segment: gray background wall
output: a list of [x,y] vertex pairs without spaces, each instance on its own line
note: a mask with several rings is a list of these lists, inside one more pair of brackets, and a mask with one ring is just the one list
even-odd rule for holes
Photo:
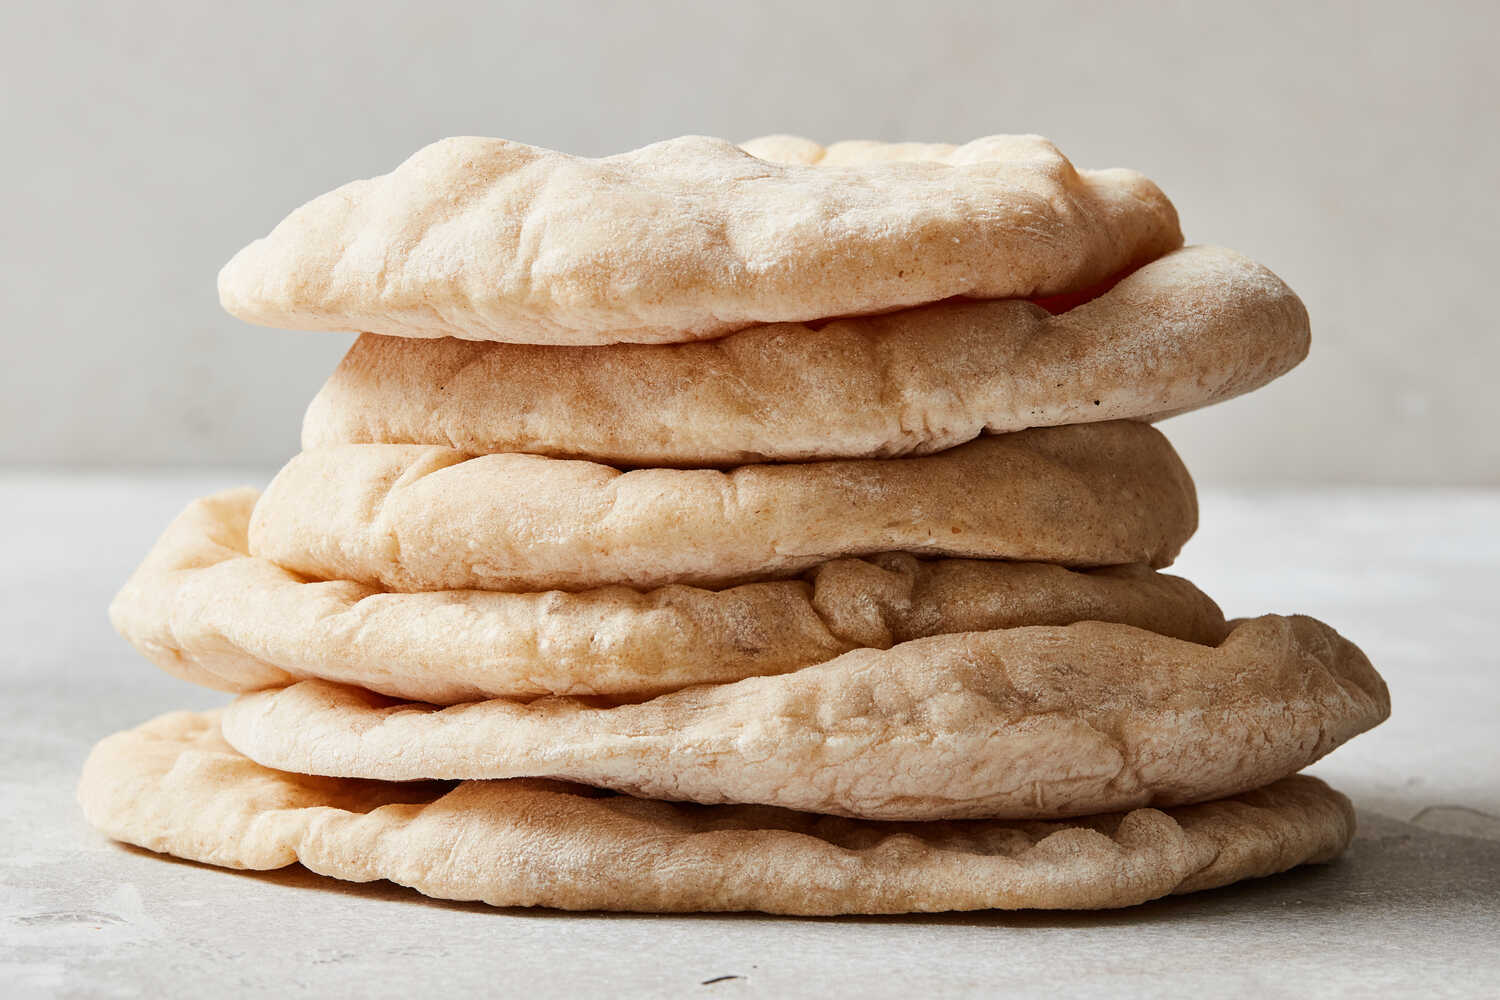
[[222,262],[301,202],[348,179],[384,172],[424,143],[448,134],[493,134],[587,154],[607,154],[687,131],[737,138],[784,130],[818,138],[963,139],[999,131],[1041,131],[1083,166],[1129,165],[1151,174],[1176,201],[1190,240],[1228,244],[1266,262],[1303,295],[1314,318],[1314,354],[1299,370],[1261,393],[1165,425],[1201,482],[1500,483],[1500,339],[1492,296],[1500,270],[1496,186],[1500,171],[1499,3],[1212,4],[825,2],[632,4],[429,2],[397,6],[347,0],[323,4],[8,4],[3,19],[5,239],[0,244],[5,365],[0,366],[0,464],[73,466],[277,464],[294,450],[301,411],[350,338],[249,328],[218,311],[213,280]]

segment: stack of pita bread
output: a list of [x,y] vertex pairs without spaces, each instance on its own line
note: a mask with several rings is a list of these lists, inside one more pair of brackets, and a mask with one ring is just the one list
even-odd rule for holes
[[364,332],[307,411],[302,450],[261,494],[245,488],[196,501],[170,526],[111,608],[115,627],[162,669],[240,697],[216,713],[174,713],[100,743],[79,791],[90,820],[117,839],[208,863],[261,870],[297,862],[343,880],[391,879],[437,897],[512,905],[659,911],[742,910],[814,914],[1127,905],[1333,858],[1350,842],[1354,818],[1347,799],[1299,770],[1389,714],[1387,688],[1357,648],[1318,620],[1273,615],[1232,622],[1189,581],[1161,573],[1197,527],[1193,481],[1152,421],[1253,390],[1293,367],[1308,350],[1307,316],[1297,297],[1267,269],[1227,249],[1183,245],[1175,210],[1154,184],[1133,171],[1078,171],[1045,139],[997,136],[960,146],[767,139],[743,145],[689,137],[598,160],[492,139],[451,139],[423,149],[392,173],[317,197],[234,258],[219,276],[222,303],[252,323]]

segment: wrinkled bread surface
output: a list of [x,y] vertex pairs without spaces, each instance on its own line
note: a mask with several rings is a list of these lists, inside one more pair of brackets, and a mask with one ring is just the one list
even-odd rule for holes
[[711,337],[752,325],[878,312],[954,297],[1010,298],[1080,290],[1181,246],[1177,215],[1165,195],[1147,179],[1129,170],[1077,171],[1049,141],[1035,136],[999,136],[888,157],[874,144],[813,164],[762,159],[722,140],[688,135],[601,160],[579,157],[498,139],[452,138],[429,145],[387,175],[353,182],[312,200],[234,257],[218,275],[219,301],[235,316],[269,326],[561,345],[672,342]]
[[440,444],[472,454],[522,452],[635,466],[706,466],[932,453],[987,433],[1125,418],[1150,420],[1212,404],[1255,389],[1289,370],[1306,356],[1309,340],[1307,313],[1297,296],[1271,272],[1233,251],[1196,245],[1143,266],[1099,297],[1054,316],[1025,300],[954,302],[813,326],[765,325],[701,343],[567,348],[367,335],[356,342],[307,410],[301,439],[305,450],[345,443]]
[[718,591],[674,585],[645,592],[619,586],[570,593],[469,591],[389,593],[353,581],[311,581],[248,553],[248,523],[258,492],[245,487],[197,500],[173,521],[110,606],[114,627],[152,662],[177,676],[218,689],[245,692],[313,677],[359,685],[387,695],[442,704],[490,698],[570,694],[636,700],[698,683],[719,683],[798,669],[859,647],[885,647],[925,635],[1090,620],[1123,622],[1184,639],[1216,644],[1228,630],[1216,604],[1187,581],[1138,565],[1077,572],[1050,564],[965,560],[921,560],[893,553],[819,564],[797,579],[755,583]]
[[267,766],[304,773],[391,780],[544,777],[572,780],[647,797],[710,803],[751,803],[880,820],[1047,819],[1141,807],[1186,804],[1236,794],[1294,773],[1389,715],[1386,685],[1356,646],[1313,618],[1268,616],[1240,623],[1218,647],[1200,646],[1126,626],[1094,622],[935,636],[881,650],[863,649],[787,674],[684,689],[640,703],[608,706],[581,699],[492,700],[439,708],[316,680],[241,697],[224,711],[223,734],[239,751]]
[[979,439],[938,454],[913,458],[746,466],[731,470],[617,469],[600,464],[513,454],[472,457],[448,448],[414,445],[346,445],[303,452],[280,471],[254,509],[249,536],[251,553],[314,579],[353,580],[397,591],[585,589],[620,584],[646,589],[676,583],[713,587],[796,574],[834,558],[898,551],[934,556],[1007,559],[1089,567],[1139,562],[1167,566],[1196,527],[1196,496],[1189,475],[1165,437],[1145,423],[1115,421],[1032,430]]

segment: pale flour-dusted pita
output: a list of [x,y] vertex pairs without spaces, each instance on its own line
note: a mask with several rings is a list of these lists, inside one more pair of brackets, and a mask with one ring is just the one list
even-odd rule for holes
[[872,823],[760,807],[683,805],[607,795],[560,783],[522,780],[437,783],[383,783],[310,777],[261,768],[223,744],[214,715],[178,712],[106,739],[89,755],[78,793],[88,820],[111,837],[159,852],[231,868],[273,869],[299,862],[317,873],[352,881],[390,880],[434,897],[515,906],[672,912],[757,910],[785,914],[851,914],[1035,908],[1102,908],[1134,905],[1163,895],[1207,889],[1336,857],[1352,839],[1356,817],[1348,800],[1312,777],[1297,776],[1221,801],[1166,810],[1147,809],[1057,823],[1026,822]]
[[786,324],[756,327],[705,343],[570,348],[366,335],[358,340],[307,410],[302,440],[305,450],[343,443],[434,443],[470,453],[523,452],[637,466],[700,466],[931,453],[960,444],[980,434],[1122,418],[1153,419],[1221,401],[1266,384],[1305,358],[1309,341],[1307,313],[1294,293],[1268,270],[1229,250],[1199,246],[1176,251],[1141,268],[1096,299],[1053,316],[1025,300],[954,302],[813,326]]
[[392,595],[352,581],[312,582],[248,553],[247,526],[258,493],[249,488],[223,492],[191,504],[169,527],[110,606],[115,628],[151,661],[174,675],[221,690],[249,691],[313,677],[354,684],[392,696],[443,704],[489,698],[571,694],[634,700],[701,683],[720,683],[793,670],[862,646],[883,648],[929,634],[1092,620],[1124,622],[1186,640],[1217,644],[1229,630],[1217,605],[1189,582],[1137,565],[1076,572],[1050,564],[965,560],[920,561],[902,553],[822,563],[799,579],[753,583],[718,592],[674,585],[645,593],[621,586],[580,592],[510,593],[471,590]]
[[1217,648],[1188,643],[1123,625],[1091,623],[935,636],[885,650],[863,649],[787,674],[684,689],[642,703],[606,706],[580,699],[492,700],[443,708],[399,701],[318,680],[243,696],[224,711],[223,735],[236,749],[265,766],[304,773],[391,780],[544,777],[571,780],[646,797],[713,803],[753,803],[876,820],[1048,819],[1147,806],[1181,805],[1236,794],[1296,772],[1389,715],[1389,695],[1383,682],[1357,647],[1312,618],[1267,616],[1239,624]]
[[577,157],[497,139],[453,138],[425,147],[388,175],[351,183],[307,203],[234,257],[219,274],[220,301],[233,315],[264,325],[543,344],[686,342],[753,325],[885,311],[955,297],[1010,298],[1078,291],[1181,245],[1176,211],[1154,183],[1128,170],[1077,171],[1052,144],[1036,136],[995,136],[954,148],[933,146],[884,156],[878,143],[854,146],[818,165],[763,160],[721,140],[689,136],[602,159]]
[[1119,421],[1033,430],[979,439],[937,455],[914,458],[747,466],[728,471],[647,469],[624,472],[599,464],[522,455],[471,456],[444,447],[407,445],[348,445],[303,452],[280,471],[256,505],[249,532],[250,553],[317,579],[349,579],[400,591],[456,589],[522,590],[581,589],[617,584],[646,588],[675,583],[714,586],[796,574],[826,560],[891,551],[1094,566],[1141,562],[1168,565],[1196,526],[1196,499],[1191,480],[1166,438],[1146,424]]

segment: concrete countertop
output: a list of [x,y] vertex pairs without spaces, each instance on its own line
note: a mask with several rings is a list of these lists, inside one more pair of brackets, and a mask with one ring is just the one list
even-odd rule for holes
[[477,992],[527,996],[911,996],[962,992],[1127,997],[1198,991],[1208,996],[1479,995],[1500,993],[1500,759],[1495,736],[1500,698],[1500,493],[1360,491],[1203,492],[1201,529],[1173,571],[1192,578],[1233,616],[1292,610],[1321,617],[1361,644],[1391,684],[1394,718],[1311,769],[1354,798],[1362,829],[1349,855],[1332,865],[1112,913],[967,914],[920,918],[790,919],[748,915],[680,917],[517,911],[432,901],[388,883],[346,886],[295,868],[262,875],[226,872],[116,845],[87,827],[72,800],[77,772],[93,741],[169,709],[210,707],[226,698],[160,674],[111,632],[103,613],[109,599],[169,519],[194,496],[265,475],[181,475],[0,478],[0,630],[4,725],[0,839],[0,974],[5,996],[211,996],[240,991],[365,995]]

